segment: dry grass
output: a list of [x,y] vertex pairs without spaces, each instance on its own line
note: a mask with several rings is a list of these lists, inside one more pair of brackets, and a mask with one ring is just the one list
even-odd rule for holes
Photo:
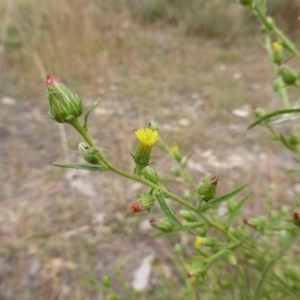
[[[273,77],[272,69],[263,50],[259,45],[260,38],[244,38],[225,48],[223,40],[186,35],[189,23],[183,19],[175,25],[158,18],[156,23],[138,22],[131,6],[111,6],[110,1],[60,1],[14,0],[6,38],[1,87],[4,95],[16,98],[16,105],[2,105],[0,113],[1,126],[0,179],[3,184],[0,193],[0,298],[9,299],[102,299],[104,293],[91,283],[90,274],[100,281],[103,276],[122,268],[120,277],[129,280],[142,257],[153,251],[157,254],[157,264],[167,276],[169,270],[169,257],[165,255],[169,245],[181,241],[189,249],[190,241],[180,236],[170,240],[150,238],[152,231],[139,229],[141,220],[157,216],[157,210],[150,215],[132,216],[129,209],[136,193],[144,191],[142,187],[117,178],[111,174],[103,176],[68,172],[52,167],[49,162],[68,159],[78,161],[77,145],[80,139],[67,127],[69,153],[62,147],[57,126],[42,118],[47,109],[42,82],[45,73],[56,74],[76,92],[82,95],[86,106],[100,96],[104,101],[91,119],[91,133],[113,162],[124,169],[133,169],[133,164],[129,154],[134,148],[134,130],[154,118],[162,125],[161,132],[171,144],[178,143],[184,152],[193,151],[193,166],[201,165],[219,176],[221,193],[249,181],[255,192],[253,203],[247,214],[259,213],[270,182],[276,187],[268,194],[278,202],[289,197],[287,191],[292,184],[280,170],[293,163],[288,156],[269,147],[270,143],[262,140],[260,130],[245,132],[252,117],[240,118],[231,114],[232,109],[257,105],[272,108],[280,106],[269,85]],[[174,165],[157,150],[154,154],[154,164],[163,175]],[[121,279],[115,278],[113,286],[128,295]],[[234,41],[241,18],[237,18],[230,41]],[[156,273],[150,287],[160,287],[161,281]],[[191,168],[192,175],[199,181],[202,174]],[[182,193],[185,188],[176,184],[169,187]],[[149,299],[147,294],[140,299]],[[205,12],[212,8],[207,6]]]

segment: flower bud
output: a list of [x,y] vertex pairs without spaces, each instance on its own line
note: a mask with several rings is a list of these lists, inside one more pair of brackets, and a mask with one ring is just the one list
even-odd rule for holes
[[230,264],[234,266],[237,265],[237,259],[234,253],[230,251],[227,255],[227,259]]
[[50,117],[56,121],[60,123],[69,123],[78,118],[82,113],[83,109],[82,102],[79,97],[72,92],[63,84],[56,78],[54,76],[48,75],[46,78],[46,87],[48,100],[50,108]]
[[260,217],[255,217],[257,218],[245,219],[244,218],[244,222],[245,224],[250,226],[258,230],[260,230],[264,228],[266,224],[266,223],[265,219],[264,219]]
[[135,132],[136,135],[139,141],[139,144],[137,149],[134,155],[132,155],[136,164],[135,171],[134,169],[135,174],[141,174],[142,170],[147,166],[148,166],[150,162],[152,149],[154,145],[158,138],[158,133],[156,130],[152,130],[152,129],[147,128],[145,129],[140,129]]
[[177,177],[180,177],[181,174],[179,169],[175,168],[172,168],[171,171],[172,174]]
[[294,223],[297,227],[300,227],[300,212],[299,210],[295,210],[297,211],[294,211],[293,215],[293,219]]
[[274,93],[277,93],[278,94],[283,87],[283,84],[279,81],[281,80],[275,79],[273,82],[272,86]]
[[94,147],[91,147],[86,144],[82,142],[80,142],[78,148],[79,150],[83,156],[86,161],[92,164],[99,165],[103,164],[101,162],[101,161],[100,157],[98,155],[99,151],[100,150]]
[[184,199],[186,200],[190,200],[191,198],[191,192],[189,190],[185,190],[183,196]]
[[137,195],[136,199],[138,200],[131,206],[131,209],[133,213],[144,211],[146,211],[147,209],[148,213],[153,206],[155,201],[155,200],[152,194],[148,193],[143,193],[145,194]]
[[167,217],[163,217],[159,219],[151,219],[150,222],[151,226],[156,228],[164,232],[169,232],[173,231],[174,228],[175,230],[175,225],[172,223],[170,221]]
[[283,80],[286,85],[294,85],[297,81],[299,78],[299,72],[293,69],[286,65],[282,65],[279,69],[278,72],[281,76]]
[[299,143],[299,139],[297,135],[293,133],[293,135],[292,133],[289,139],[290,144],[294,146],[298,145]]
[[111,285],[111,280],[109,276],[104,276],[102,279],[102,284],[107,288],[109,288]]
[[155,183],[156,184],[160,182],[160,180],[157,172],[152,168],[148,166],[144,168],[142,172],[144,178],[151,182]]
[[281,44],[277,41],[272,44],[273,52],[273,62],[277,64],[281,64],[281,63],[283,59],[283,48]]
[[182,159],[182,156],[179,150],[179,147],[177,146],[175,146],[170,149],[170,150],[172,154],[176,161],[180,163]]
[[194,246],[196,247],[194,248],[200,248],[201,246],[214,247],[218,244],[219,244],[219,241],[217,239],[209,237],[205,237],[197,236],[195,242]]
[[160,132],[159,131],[159,127],[158,123],[152,120],[148,125],[148,128],[154,131]]
[[256,119],[258,119],[267,114],[267,112],[259,107],[254,107],[254,115]]
[[216,191],[216,187],[218,182],[218,178],[214,176],[212,178],[210,174],[207,174],[204,178],[199,188],[198,189],[198,194],[200,197],[202,199],[207,202],[215,197]]
[[205,266],[205,262],[201,259],[196,259],[192,261],[189,267],[187,274],[188,277],[190,278],[194,277],[198,275],[203,271]]
[[197,219],[195,215],[192,211],[182,210],[181,209],[180,214],[184,220],[186,220],[188,222],[193,222],[197,221]]
[[202,236],[206,236],[207,232],[206,228],[204,226],[200,226],[196,228],[196,231],[198,235],[204,237]]

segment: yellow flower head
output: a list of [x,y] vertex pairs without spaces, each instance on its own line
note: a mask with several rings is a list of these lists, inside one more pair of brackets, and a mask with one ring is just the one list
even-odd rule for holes
[[272,46],[274,50],[281,50],[282,49],[282,45],[277,41],[273,43]]
[[174,154],[178,153],[179,151],[179,147],[177,146],[175,146],[171,148],[170,151]]
[[196,239],[194,246],[197,248],[199,248],[203,243],[203,238],[199,236],[197,236]]
[[145,147],[151,147],[154,145],[158,138],[158,132],[149,128],[145,128],[147,129],[138,129],[135,133],[140,143]]

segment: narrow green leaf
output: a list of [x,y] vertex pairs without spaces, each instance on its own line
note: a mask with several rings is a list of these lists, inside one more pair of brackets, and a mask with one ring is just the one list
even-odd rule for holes
[[243,206],[244,206],[251,197],[252,196],[252,192],[247,195],[241,200],[239,202],[234,209],[230,214],[225,224],[227,225],[225,226],[229,226],[231,224],[235,217]]
[[90,115],[96,107],[100,104],[101,100],[102,99],[99,99],[95,101],[89,108],[85,115],[84,119],[84,123],[83,127],[87,132],[87,125],[88,119]]
[[263,288],[267,278],[275,264],[279,261],[284,254],[295,242],[298,236],[298,232],[296,231],[290,234],[282,243],[282,245],[279,251],[273,258],[265,267],[262,273],[261,278],[259,281],[255,290],[255,295],[254,299],[258,299],[257,300],[261,299]]
[[300,176],[300,169],[289,169],[291,170],[287,170],[286,173],[290,173],[288,174],[292,173],[296,174]]
[[217,198],[215,198],[207,203],[205,203],[199,207],[199,211],[204,212],[210,208],[216,207],[217,206],[223,202],[227,201],[235,196],[244,190],[247,186],[247,184],[236,189],[229,193]]
[[53,165],[64,168],[69,168],[85,170],[97,172],[104,172],[106,169],[104,167],[98,166],[93,166],[78,164],[70,163],[52,162]]
[[166,202],[165,201],[164,197],[158,192],[156,192],[155,195],[162,210],[166,216],[170,221],[172,223],[177,226],[182,226],[180,222],[176,216],[173,213],[170,209]]
[[300,109],[283,109],[285,110],[280,110],[272,112],[273,113],[266,114],[263,116],[257,119],[256,121],[249,125],[248,129],[250,129],[256,126],[257,125],[262,123],[262,122],[267,120],[271,118],[272,117],[284,114],[296,113],[300,113]]

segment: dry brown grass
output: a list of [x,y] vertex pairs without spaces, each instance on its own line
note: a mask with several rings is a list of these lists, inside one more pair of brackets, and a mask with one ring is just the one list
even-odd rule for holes
[[[42,118],[47,111],[42,78],[44,72],[58,75],[76,92],[82,95],[86,106],[100,96],[104,101],[91,119],[91,133],[113,162],[124,169],[133,169],[129,152],[134,149],[134,130],[154,118],[162,125],[162,134],[171,144],[178,143],[184,152],[194,151],[192,163],[201,165],[220,177],[220,193],[247,182],[256,191],[247,215],[260,213],[270,182],[276,186],[268,195],[278,202],[290,196],[286,191],[292,184],[279,169],[293,163],[288,156],[269,147],[270,143],[261,140],[261,130],[245,132],[251,118],[239,118],[231,114],[232,109],[246,105],[260,105],[266,108],[276,108],[279,104],[269,85],[273,77],[271,66],[257,38],[245,38],[227,48],[220,40],[186,35],[186,27],[169,25],[160,21],[153,24],[136,22],[130,10],[123,5],[121,10],[109,5],[107,1],[59,1],[15,0],[10,19],[10,28],[6,39],[3,71],[1,75],[3,95],[15,97],[16,105],[2,105],[0,112],[1,128],[0,179],[3,184],[0,193],[0,299],[102,299],[103,292],[87,284],[90,272],[99,282],[104,275],[121,268],[123,277],[129,280],[140,259],[152,251],[156,253],[159,265],[168,275],[169,259],[165,254],[170,244],[180,241],[189,249],[189,241],[182,237],[176,237],[171,240],[150,238],[152,231],[143,232],[138,229],[141,220],[158,215],[156,210],[150,215],[132,216],[129,209],[136,193],[144,189],[110,174],[97,176],[68,172],[52,167],[50,161],[66,160],[66,152],[61,143],[57,125]],[[70,128],[66,128],[70,160],[78,161],[77,145],[80,140]],[[163,175],[174,165],[155,149],[154,164]],[[113,282],[115,289],[125,292],[119,278]],[[170,188],[182,193],[185,187],[170,184]],[[193,177],[199,181],[202,175],[191,168]],[[158,274],[152,282],[152,287],[160,286]]]

